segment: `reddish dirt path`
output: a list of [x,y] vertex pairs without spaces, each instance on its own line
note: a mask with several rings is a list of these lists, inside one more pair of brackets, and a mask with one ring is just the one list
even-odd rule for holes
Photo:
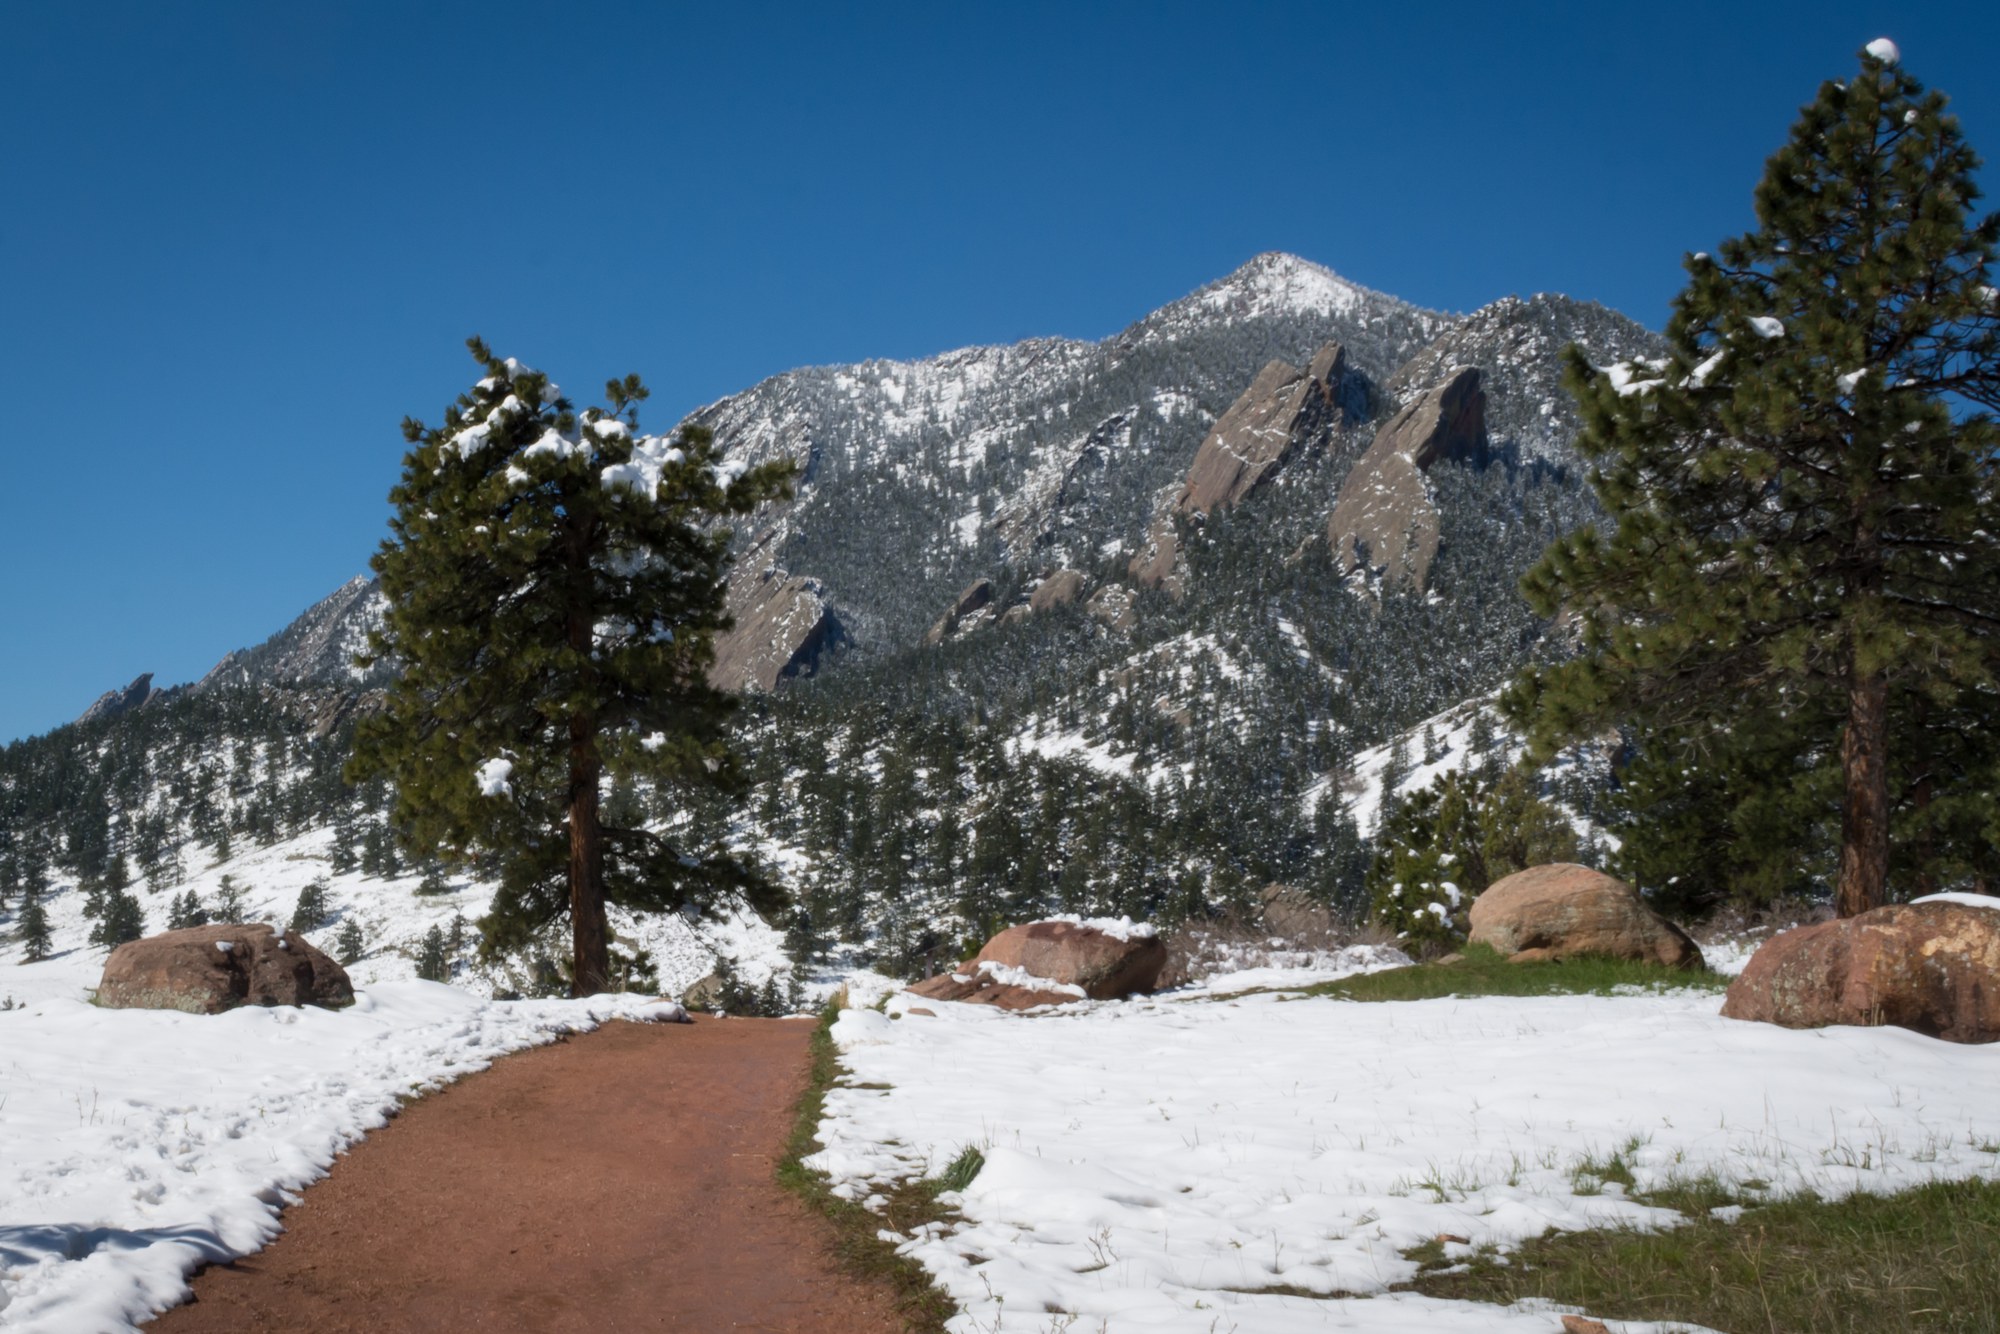
[[756,1331],[778,1334],[891,1334],[904,1328],[887,1294],[842,1275],[828,1255],[824,1224],[772,1179],[808,1069],[809,1021],[730,1019],[683,1025],[616,1022],[562,1043],[517,1054],[408,1106],[390,1125],[357,1145],[283,1217],[287,1232],[263,1252],[198,1276],[195,1302],[167,1312],[146,1328],[158,1334],[276,1330],[386,1334],[401,1331]]

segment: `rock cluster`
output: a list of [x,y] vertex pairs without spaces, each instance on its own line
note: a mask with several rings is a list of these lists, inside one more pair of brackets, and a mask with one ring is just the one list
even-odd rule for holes
[[205,925],[172,931],[119,945],[109,956],[95,998],[100,1007],[169,1009],[211,1015],[243,1005],[313,1005],[336,1010],[352,1003],[355,993],[343,967],[298,935],[263,924]]
[[1561,863],[1530,868],[1496,881],[1475,899],[1470,910],[1471,941],[1488,945],[1516,962],[1544,962],[1580,955],[1595,955],[1652,963],[1675,968],[1699,968],[1705,965],[1699,948],[1682,930],[1650,909],[1630,885],[1581,865]]
[[1366,417],[1369,398],[1366,382],[1349,367],[1345,351],[1337,342],[1324,345],[1304,371],[1282,360],[1272,360],[1215,423],[1199,447],[1184,484],[1171,507],[1155,518],[1143,549],[1129,564],[1129,574],[1141,586],[1179,592],[1177,568],[1179,552],[1174,516],[1205,517],[1234,506],[1272,476],[1301,448],[1323,438],[1337,426]]

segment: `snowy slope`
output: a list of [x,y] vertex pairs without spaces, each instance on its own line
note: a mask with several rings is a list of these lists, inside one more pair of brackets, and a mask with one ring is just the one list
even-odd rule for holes
[[[422,939],[434,924],[450,933],[454,918],[465,918],[463,946],[454,957],[452,982],[478,994],[529,990],[533,982],[515,966],[483,967],[473,957],[478,934],[468,925],[486,911],[494,887],[460,875],[448,876],[446,894],[423,895],[418,873],[383,878],[331,871],[332,828],[319,828],[267,847],[247,850],[224,862],[206,862],[167,892],[133,891],[146,912],[149,932],[165,929],[169,898],[191,889],[204,904],[213,904],[226,875],[243,894],[245,921],[289,924],[303,888],[316,881],[326,885],[331,917],[306,936],[330,954],[343,923],[359,922],[367,945],[366,955],[347,967],[357,987],[413,980]],[[621,943],[650,951],[658,968],[662,994],[673,997],[714,970],[718,956],[729,958],[746,983],[759,987],[774,974],[790,976],[781,935],[745,909],[727,909],[693,920],[674,913],[637,915],[614,908],[611,927]],[[0,945],[0,1003],[83,998],[97,985],[108,950],[87,943],[92,921],[83,915],[82,894],[61,882],[44,903],[53,931],[54,956],[27,964],[13,940]]]

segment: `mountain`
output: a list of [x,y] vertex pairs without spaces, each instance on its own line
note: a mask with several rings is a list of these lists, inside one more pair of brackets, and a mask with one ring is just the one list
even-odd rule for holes
[[[787,929],[796,955],[854,949],[890,968],[916,967],[992,921],[1059,909],[1172,917],[1250,903],[1273,881],[1352,907],[1373,826],[1368,765],[1498,686],[1550,643],[1516,591],[1519,577],[1551,540],[1597,513],[1571,444],[1579,421],[1560,383],[1563,349],[1574,342],[1598,365],[1655,352],[1658,337],[1612,311],[1559,296],[1507,297],[1464,316],[1422,310],[1291,256],[1271,254],[1097,342],[1056,339],[785,372],[692,413],[736,458],[797,460],[798,493],[739,529],[729,601],[738,626],[718,644],[717,680],[746,692],[739,737],[755,787],[738,808],[653,789],[607,794],[628,814],[754,853],[800,905]],[[339,785],[353,717],[393,667],[353,665],[384,605],[370,580],[347,583],[264,644],[227,655],[200,683],[0,751],[0,876],[28,850],[81,882],[130,855],[151,887],[226,866],[244,840],[329,860],[335,897],[391,891],[388,793]],[[419,923],[422,905],[382,920]]]

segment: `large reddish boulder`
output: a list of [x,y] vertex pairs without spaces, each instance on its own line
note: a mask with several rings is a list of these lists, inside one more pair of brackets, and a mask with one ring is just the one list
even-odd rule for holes
[[1057,990],[1007,981],[993,972],[967,964],[963,971],[940,974],[910,987],[909,992],[926,998],[992,1006],[1005,1010],[1018,1011],[1049,1005],[1069,1003],[1082,998],[1072,990]]
[[1010,928],[989,939],[974,961],[974,965],[988,962],[1054,982],[1080,987],[1091,999],[1115,999],[1153,990],[1168,960],[1165,945],[1150,928],[1094,925],[1058,920],[1037,922]]
[[1596,955],[1653,963],[1676,968],[1702,968],[1705,962],[1697,945],[1678,927],[1652,911],[1631,885],[1582,865],[1561,863],[1530,868],[1496,881],[1475,899],[1470,910],[1471,942],[1486,944],[1519,962],[1549,961],[1577,955]]
[[119,945],[108,957],[95,1002],[106,1008],[153,1008],[212,1014],[244,1005],[312,1005],[337,1009],[353,1003],[354,989],[343,967],[295,933],[278,931],[265,924],[208,925],[172,931]]
[[2000,1040],[2000,899],[1993,908],[1935,900],[1880,908],[1851,918],[1792,929],[1763,943],[1728,990],[1722,1012],[1725,1017],[1803,1028],[1837,1025],[1893,1025],[1954,1042],[1981,1043]]

